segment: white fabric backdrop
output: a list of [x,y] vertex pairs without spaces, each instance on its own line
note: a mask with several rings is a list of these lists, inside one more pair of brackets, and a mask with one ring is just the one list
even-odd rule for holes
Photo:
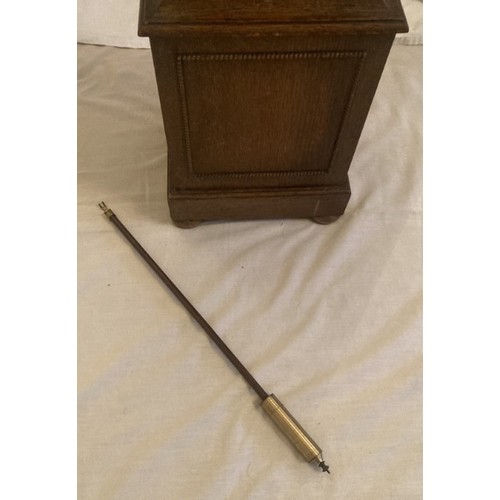
[[[134,48],[149,48],[149,39],[137,37],[139,0],[112,0],[104,2],[100,0],[78,0],[78,41],[84,43]],[[413,44],[422,44],[422,0],[402,0],[402,4],[405,11],[410,29],[409,33],[397,35],[396,43]]]
[[[422,47],[393,46],[350,170],[353,195],[344,216],[331,226],[319,226],[307,220],[256,221],[206,224],[188,231],[172,226],[166,201],[166,145],[150,51],[80,45],[79,50],[78,166],[78,475],[80,500],[249,499],[420,499],[422,495],[422,468],[421,207]],[[258,406],[257,398],[148,270],[95,205],[104,198],[265,387],[277,394],[323,449],[334,475],[323,474],[304,463],[278,434]]]

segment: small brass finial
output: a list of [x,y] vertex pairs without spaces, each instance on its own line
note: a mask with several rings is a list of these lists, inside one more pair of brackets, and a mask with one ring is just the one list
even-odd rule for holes
[[113,215],[114,215],[113,211],[107,207],[104,201],[103,201],[98,204],[99,208],[101,208],[106,216],[109,218]]

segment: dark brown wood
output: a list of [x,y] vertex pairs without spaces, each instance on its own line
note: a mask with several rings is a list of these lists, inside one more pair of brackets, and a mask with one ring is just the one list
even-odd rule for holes
[[338,216],[325,216],[321,217],[313,217],[312,220],[318,224],[322,225],[326,225],[330,224],[334,222],[338,219]]
[[241,33],[282,30],[291,30],[315,31],[319,30],[339,32],[345,29],[360,32],[388,32],[393,33],[407,30],[406,20],[399,0],[278,0],[257,2],[246,0],[141,0],[139,28],[139,36],[155,36],[168,33],[219,32],[237,31]]
[[257,9],[253,1],[143,0],[139,33],[150,38],[168,146],[168,198],[172,220],[183,227],[203,220],[287,217],[307,217],[321,222],[343,214],[350,196],[348,169],[395,34],[406,28],[406,22],[398,0],[367,0],[355,2],[325,0],[274,2]]

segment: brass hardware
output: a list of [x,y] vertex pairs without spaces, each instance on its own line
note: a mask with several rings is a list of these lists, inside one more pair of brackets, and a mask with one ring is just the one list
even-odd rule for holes
[[316,461],[323,470],[329,473],[329,466],[325,464],[322,455],[322,450],[306,432],[274,394],[271,394],[260,404],[266,412],[293,445],[308,462]]
[[113,215],[114,215],[114,212],[106,206],[106,205],[103,201],[98,204],[99,208],[101,208],[106,216],[109,218]]

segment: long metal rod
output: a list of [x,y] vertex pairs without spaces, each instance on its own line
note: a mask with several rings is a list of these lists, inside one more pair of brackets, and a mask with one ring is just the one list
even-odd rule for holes
[[273,393],[269,395],[265,391],[208,323],[171,280],[108,207],[102,201],[99,206],[107,217],[125,237],[156,274],[192,316],[259,396],[262,400],[261,406],[294,447],[304,458],[309,463],[315,462],[324,472],[330,473],[329,468],[323,458],[321,449]]
[[267,393],[214,330],[166,274],[127,229],[113,212],[113,211],[106,206],[104,202],[100,202],[99,206],[107,217],[117,228],[146,262],[160,279],[169,289],[217,346],[259,396],[263,401],[268,397]]

